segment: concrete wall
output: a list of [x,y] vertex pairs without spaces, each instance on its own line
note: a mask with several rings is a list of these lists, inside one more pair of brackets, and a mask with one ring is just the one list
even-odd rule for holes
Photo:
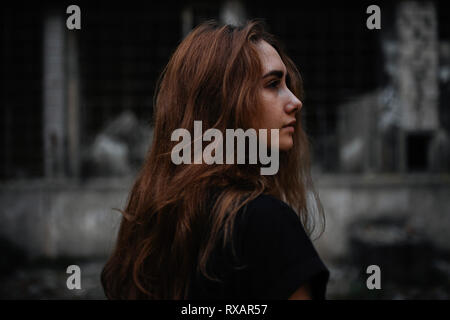
[[[128,191],[132,183],[132,178],[126,179],[96,179],[85,183],[30,181],[1,184],[0,189],[0,237],[5,237],[25,250],[32,257],[40,256],[53,257],[71,256],[82,257],[106,256],[113,246],[121,214],[111,208],[123,208],[126,202]],[[411,226],[426,233],[434,244],[442,248],[450,250],[450,233],[447,228],[450,224],[450,176],[355,176],[321,176],[315,176],[316,183],[326,214],[326,232],[315,242],[320,253],[325,259],[339,257],[348,253],[349,226],[353,221],[363,218],[386,216],[401,216],[406,215]]]
[[7,185],[3,184],[0,188],[0,218],[2,222],[0,226],[0,236],[6,238],[25,250],[30,257],[43,256],[53,258],[64,256],[86,257],[105,256],[112,246],[119,223],[120,213],[111,208],[123,208],[126,201],[128,186],[131,186],[131,180],[121,180],[108,179],[106,180],[97,180],[84,184],[65,182],[26,181]]
[[350,231],[349,226],[358,220],[385,217],[406,217],[406,223],[411,229],[424,234],[438,249],[450,250],[450,234],[448,230],[450,223],[450,175],[411,175],[407,176],[389,175],[375,175],[371,176],[347,176],[319,177],[317,185],[326,214],[326,232],[316,241],[318,249],[326,258],[337,258],[348,254]]

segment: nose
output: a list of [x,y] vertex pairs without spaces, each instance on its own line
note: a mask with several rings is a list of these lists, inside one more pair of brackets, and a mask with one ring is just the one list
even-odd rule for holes
[[286,112],[290,114],[291,113],[295,113],[299,111],[302,107],[303,105],[301,101],[292,93],[291,94],[291,99],[287,105],[286,106]]

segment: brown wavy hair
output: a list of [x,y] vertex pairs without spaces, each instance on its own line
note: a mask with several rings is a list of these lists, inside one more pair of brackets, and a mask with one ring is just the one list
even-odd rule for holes
[[[193,134],[194,120],[201,120],[204,128],[217,128],[224,134],[226,128],[251,128],[258,118],[259,90],[262,67],[255,44],[264,39],[277,50],[287,69],[288,87],[301,101],[303,97],[302,80],[299,71],[274,37],[266,31],[265,23],[260,20],[250,20],[243,26],[223,25],[211,20],[201,24],[191,31],[179,45],[158,79],[154,97],[154,134],[152,144],[130,192],[121,222],[115,247],[102,271],[101,280],[107,299],[187,299],[189,292],[189,285],[193,272],[200,272],[209,279],[216,279],[206,272],[206,263],[222,232],[223,246],[231,239],[234,218],[241,207],[262,193],[270,194],[289,204],[299,216],[307,232],[311,235],[317,216],[324,222],[322,205],[313,185],[310,173],[309,141],[302,127],[298,111],[293,147],[287,152],[280,153],[280,164],[278,174],[271,176],[260,175],[259,165],[203,164],[173,164],[170,155],[175,142],[171,142],[171,133],[177,128],[185,128]],[[213,199],[212,190],[220,190]]]

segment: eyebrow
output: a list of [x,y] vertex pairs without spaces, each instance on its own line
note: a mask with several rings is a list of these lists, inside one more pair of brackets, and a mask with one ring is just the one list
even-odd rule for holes
[[263,79],[270,76],[275,76],[279,78],[282,78],[284,74],[284,72],[280,70],[273,70],[267,73],[262,77]]

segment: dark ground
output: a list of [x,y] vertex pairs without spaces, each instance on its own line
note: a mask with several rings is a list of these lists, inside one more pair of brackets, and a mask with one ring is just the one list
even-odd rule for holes
[[[23,265],[7,275],[0,278],[0,299],[44,299],[48,300],[57,299],[69,300],[78,299],[106,299],[100,284],[100,273],[104,264],[104,260],[84,260],[77,262],[62,259],[54,261],[46,260],[33,263],[32,265]],[[79,265],[81,272],[81,289],[77,289],[69,290],[66,285],[67,278],[71,275],[66,273],[67,267],[73,264]]]
[[[62,299],[66,300],[81,299],[105,299],[100,283],[100,273],[105,261],[97,259],[95,260],[87,260],[76,263],[67,260],[49,261],[41,261],[29,266],[24,265],[5,275],[0,280],[0,299]],[[410,284],[400,284],[381,278],[381,290],[368,290],[366,286],[366,278],[356,266],[343,262],[338,262],[328,265],[331,275],[328,285],[327,294],[327,299],[450,299],[450,262],[444,259],[434,262],[436,269],[441,275],[438,280],[427,283],[412,280]],[[66,286],[66,280],[70,275],[66,273],[66,267],[71,264],[78,264],[81,270],[81,290],[69,290]],[[421,275],[422,279],[427,277],[431,275]]]

